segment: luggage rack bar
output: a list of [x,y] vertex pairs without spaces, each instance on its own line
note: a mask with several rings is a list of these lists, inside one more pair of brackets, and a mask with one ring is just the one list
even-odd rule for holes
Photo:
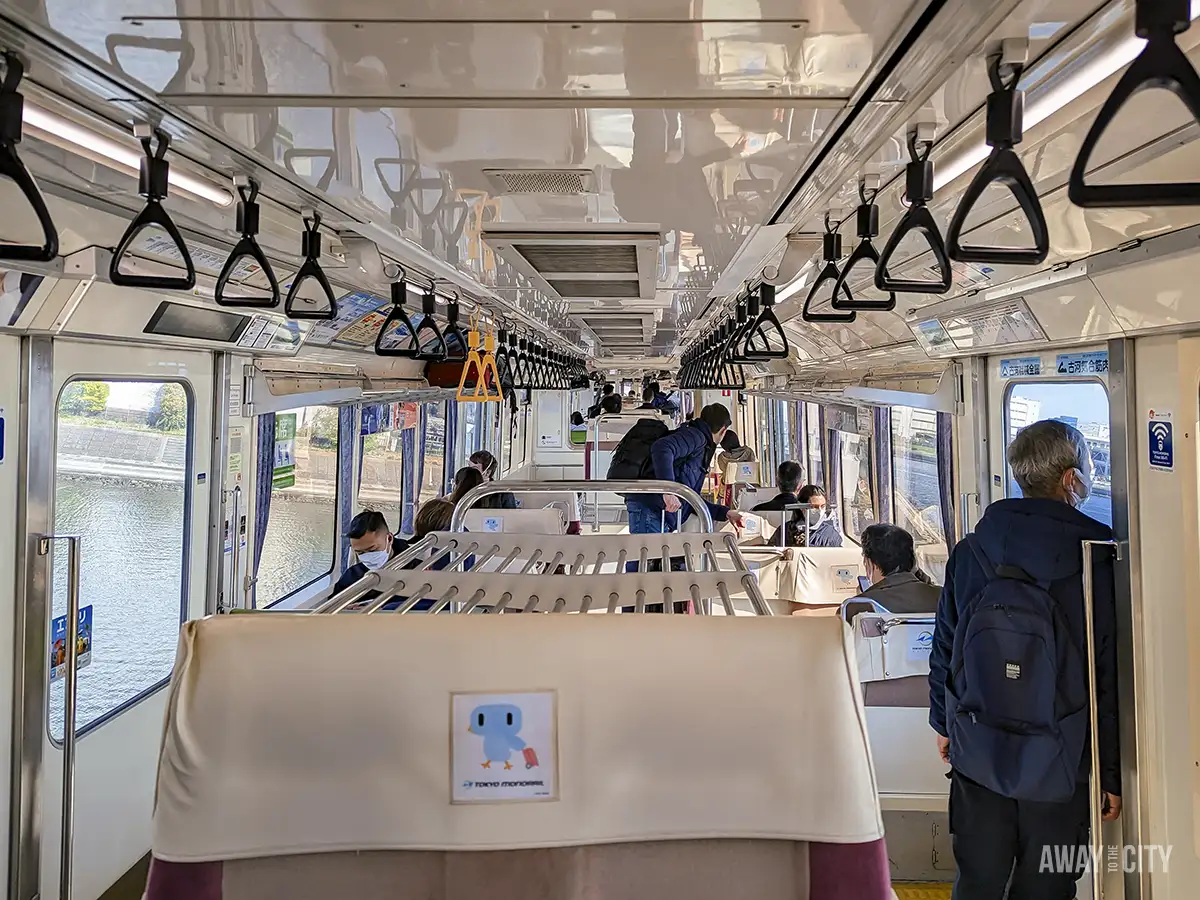
[[[754,615],[773,615],[733,534],[563,535],[439,532],[429,535],[346,590],[332,596],[311,611],[320,614],[384,612],[384,606],[400,599],[393,612],[407,614],[423,601],[432,601],[430,613],[537,612],[566,613],[626,609],[644,613],[646,606],[662,603],[664,612],[672,614],[674,601],[690,601],[696,614],[711,615],[715,599],[728,616],[736,613],[735,595],[746,597]],[[436,559],[446,559],[445,568],[435,570],[430,567]],[[637,561],[638,571],[625,572],[626,561]],[[663,571],[649,572],[646,563],[658,563]],[[420,559],[419,568],[404,567]],[[682,560],[682,570],[671,568]]]

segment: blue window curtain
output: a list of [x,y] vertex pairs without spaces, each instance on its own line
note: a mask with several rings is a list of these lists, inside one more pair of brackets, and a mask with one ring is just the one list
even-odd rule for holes
[[893,522],[892,434],[889,407],[876,407],[873,411],[874,446],[876,479],[878,483],[876,492],[878,509],[878,521],[886,523]]
[[947,548],[952,549],[958,537],[954,513],[953,480],[953,421],[950,413],[938,412],[936,418],[936,432],[937,466],[941,512]]
[[[268,525],[272,493],[272,485],[275,455],[275,412],[258,415],[258,421],[254,519],[252,584],[256,586],[258,573]],[[256,608],[255,586],[247,600],[248,608]],[[234,540],[240,539],[235,533]],[[240,526],[235,523],[235,528]]]
[[419,498],[422,490],[425,470],[424,459],[427,440],[428,422],[427,408],[428,404],[421,402],[418,406],[418,423],[417,427],[422,439],[418,442],[415,463],[415,481],[413,496]]
[[[337,539],[338,555],[334,571],[334,576],[345,570],[350,551],[347,533],[350,521],[354,514],[353,506],[356,493],[353,477],[354,468],[353,464],[354,450],[357,443],[357,407],[353,405],[346,405],[339,408],[338,432],[338,466],[337,485],[338,511],[338,532]],[[361,453],[359,471],[361,475]]]
[[443,493],[448,495],[453,489],[455,470],[455,452],[457,437],[457,428],[458,412],[455,405],[447,401],[444,405],[445,439],[443,465]]
[[419,495],[419,473],[421,469],[416,463],[416,428],[406,428],[401,435],[402,459],[402,514],[400,526],[401,533],[412,535],[414,528],[416,499]]

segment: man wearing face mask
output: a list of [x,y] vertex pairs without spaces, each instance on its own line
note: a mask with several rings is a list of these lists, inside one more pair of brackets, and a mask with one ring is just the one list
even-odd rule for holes
[[1087,635],[1083,590],[1081,541],[1110,541],[1111,529],[1079,511],[1091,493],[1092,463],[1084,435],[1066,423],[1046,419],[1020,430],[1009,446],[1006,459],[1022,495],[990,504],[971,535],[958,543],[950,557],[937,615],[930,661],[930,718],[939,754],[951,767],[950,828],[958,871],[953,898],[978,898],[1007,896],[1067,900],[1076,896],[1076,872],[1042,871],[1043,847],[1087,843],[1091,767],[1086,640],[1094,641],[1098,722],[1099,787],[1104,821],[1116,820],[1122,807],[1118,729],[1114,580],[1110,553],[1096,547],[1093,576],[1094,632]]
[[344,590],[363,578],[368,572],[382,567],[387,561],[407,547],[407,542],[394,536],[389,530],[385,517],[378,511],[366,510],[353,517],[347,532],[351,549],[356,554],[357,560],[356,564],[347,568],[335,586],[334,593]]

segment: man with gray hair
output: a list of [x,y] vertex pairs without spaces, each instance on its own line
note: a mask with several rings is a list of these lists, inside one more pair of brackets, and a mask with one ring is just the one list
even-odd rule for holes
[[1091,493],[1092,463],[1084,435],[1061,420],[1044,420],[1020,430],[1008,448],[1008,465],[1022,495],[990,504],[974,531],[953,548],[939,605],[930,660],[931,721],[941,758],[951,766],[950,829],[958,871],[953,900],[1001,900],[1006,896],[1026,900],[1071,900],[1079,871],[1043,866],[1047,848],[1085,845],[1089,826],[1090,727],[1086,640],[1095,643],[1100,797],[1106,822],[1117,819],[1121,808],[1113,573],[1109,555],[1099,552],[1093,573],[1095,633],[1087,636],[1082,585],[1082,542],[1111,540],[1111,529],[1079,511]]

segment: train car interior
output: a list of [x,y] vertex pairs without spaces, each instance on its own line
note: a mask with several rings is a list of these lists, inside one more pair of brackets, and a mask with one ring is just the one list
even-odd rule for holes
[[[1200,3],[1187,0],[614,0],[600,8],[565,1],[0,0],[0,649],[1,802],[10,810],[0,869],[10,900],[468,899],[921,900],[984,900],[961,885],[966,814],[950,805],[953,778],[931,723],[931,665],[962,546],[994,504],[1024,496],[1008,452],[1025,427],[1054,419],[1086,446],[1091,471],[1074,510],[1103,525],[1071,577],[1086,614],[1086,820],[1073,857],[1064,899],[1185,900],[1200,882],[1200,452],[1200,77]],[[863,533],[880,524],[905,530],[926,605],[889,607]],[[1101,689],[1119,730],[1120,818],[1100,788]],[[1097,590],[1112,609],[1116,687],[1097,687]]]

